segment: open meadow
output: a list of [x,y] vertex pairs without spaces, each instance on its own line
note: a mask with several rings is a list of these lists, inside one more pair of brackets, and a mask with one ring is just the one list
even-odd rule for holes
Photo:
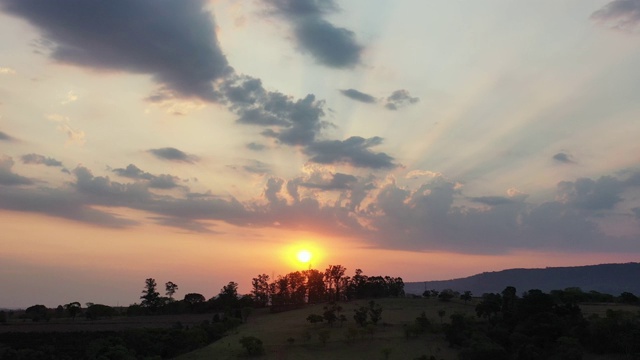
[[[258,310],[248,318],[248,323],[240,326],[232,333],[211,345],[179,357],[180,360],[221,359],[237,359],[247,356],[239,341],[244,336],[254,336],[263,341],[266,354],[260,358],[269,359],[411,359],[432,355],[439,359],[457,359],[457,352],[449,347],[442,333],[428,333],[406,339],[403,325],[410,325],[423,311],[435,328],[448,321],[450,314],[456,313],[475,314],[473,302],[465,303],[459,300],[444,302],[433,299],[388,298],[375,300],[383,308],[382,319],[374,329],[357,327],[353,317],[355,308],[368,305],[368,301],[364,300],[341,303],[342,313],[348,319],[342,325],[338,322],[331,327],[325,323],[310,324],[306,319],[310,314],[322,314],[324,304],[315,305],[296,310],[275,314],[269,313],[267,309]],[[329,336],[324,345],[320,338],[323,333]]]

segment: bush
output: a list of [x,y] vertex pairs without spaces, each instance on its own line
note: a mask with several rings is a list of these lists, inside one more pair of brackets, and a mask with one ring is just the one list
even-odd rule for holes
[[264,350],[263,343],[259,338],[252,336],[244,336],[239,341],[240,343],[245,349],[250,356],[256,356],[264,354]]

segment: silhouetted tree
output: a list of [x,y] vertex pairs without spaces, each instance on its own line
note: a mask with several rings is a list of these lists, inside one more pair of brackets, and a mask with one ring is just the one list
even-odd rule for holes
[[79,312],[81,311],[81,304],[78,302],[71,302],[71,303],[64,305],[64,307],[70,317],[74,320]]
[[166,293],[165,293],[168,297],[169,295],[170,300],[173,300],[173,296],[178,289],[178,285],[170,281],[165,284]]
[[375,326],[382,318],[382,313],[383,309],[380,304],[375,303],[372,299],[369,303],[369,316],[371,321]]
[[311,269],[303,272],[306,276],[307,296],[308,297],[307,301],[310,303],[316,303],[324,300],[325,292],[324,277],[323,273],[315,269]]
[[266,306],[268,304],[270,295],[270,289],[269,284],[270,278],[268,274],[262,274],[252,279],[252,293],[254,300],[254,302],[257,306],[262,307]]
[[202,294],[196,293],[190,293],[186,294],[183,301],[190,305],[194,305],[196,304],[205,302],[205,298]]
[[465,303],[465,304],[472,299],[472,295],[471,291],[465,291],[460,297]]
[[143,295],[139,298],[143,301],[141,301],[141,306],[149,309],[154,312],[159,306],[160,302],[160,294],[156,290],[157,283],[154,278],[149,278],[145,280],[145,287],[143,291],[142,290]]
[[237,304],[238,300],[238,295],[237,291],[238,285],[236,282],[230,281],[227,285],[223,286],[218,296],[218,300],[222,306],[229,307],[233,307]]
[[332,300],[340,300],[341,291],[341,287],[342,283],[341,280],[346,270],[347,269],[340,265],[330,265],[325,271],[324,280],[327,285],[327,291]]

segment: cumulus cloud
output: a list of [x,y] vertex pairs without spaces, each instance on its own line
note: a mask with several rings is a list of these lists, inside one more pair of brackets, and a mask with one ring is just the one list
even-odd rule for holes
[[337,5],[331,0],[320,1],[316,0],[263,0],[269,7],[272,14],[282,17],[292,25],[294,37],[299,48],[312,56],[321,64],[329,67],[340,68],[351,68],[360,63],[363,47],[356,41],[355,34],[350,30],[333,25],[323,18],[327,14],[338,11]]
[[143,171],[133,164],[129,164],[126,168],[120,168],[114,169],[111,171],[120,176],[128,178],[147,181],[149,187],[157,189],[172,189],[178,187],[180,179],[178,177],[166,174],[154,175]]
[[309,161],[322,164],[347,164],[356,167],[379,169],[389,168],[393,168],[397,166],[394,162],[394,158],[382,152],[375,153],[369,148],[382,144],[382,138],[378,137],[374,137],[366,139],[358,136],[353,136],[343,141],[335,140],[319,141],[311,144],[303,151],[311,157]]
[[606,25],[613,29],[625,31],[633,31],[637,30],[640,23],[640,1],[636,0],[613,0],[600,9],[596,11],[591,15],[591,19],[595,21]]
[[350,189],[352,184],[356,183],[358,180],[355,176],[347,174],[339,173],[334,173],[330,179],[326,180],[322,179],[321,181],[315,182],[301,182],[299,185],[303,187],[322,190],[343,190]]
[[271,172],[270,166],[269,165],[257,160],[251,160],[249,164],[245,165],[242,166],[243,170],[250,173],[263,175],[261,174],[267,174]]
[[510,204],[514,202],[515,200],[511,198],[507,197],[497,196],[483,196],[479,197],[474,197],[468,198],[473,202],[478,203],[490,206],[497,206],[501,205]]
[[624,184],[619,179],[609,176],[603,176],[597,180],[593,180],[588,178],[580,178],[573,182],[569,181],[563,181],[558,184],[558,199],[562,202],[575,207],[590,210],[600,210],[611,209],[617,204],[623,200],[621,196],[624,189]]
[[164,147],[166,148],[149,149],[148,152],[158,158],[163,160],[167,160],[177,162],[181,162],[192,163],[198,160],[198,159],[195,155],[191,155],[172,147]]
[[218,44],[212,14],[205,10],[206,0],[142,0],[132,1],[126,0],[94,1],[72,0],[47,1],[39,0],[0,0],[0,4],[5,12],[22,17],[40,29],[45,37],[53,42],[50,56],[56,61],[90,68],[132,72],[151,75],[158,84],[184,97],[196,97],[209,101],[214,101],[218,99],[211,82],[232,72]]
[[39,164],[52,167],[61,167],[63,166],[62,162],[50,157],[46,157],[42,155],[32,153],[30,154],[26,154],[21,157],[22,162],[25,164]]
[[426,170],[412,170],[405,175],[405,178],[410,179],[417,179],[421,177],[426,177],[430,178],[439,177],[443,175],[439,172],[435,172]]
[[572,156],[564,152],[559,152],[553,156],[553,159],[561,163],[569,164],[574,163]]
[[401,89],[395,91],[390,95],[386,98],[386,102],[385,107],[390,110],[397,110],[408,105],[417,103],[419,100],[419,98],[411,96],[408,90]]
[[281,93],[264,89],[261,80],[246,76],[238,76],[222,84],[221,89],[226,97],[230,110],[236,113],[239,117],[237,121],[244,124],[268,127],[262,134],[267,137],[273,138],[284,145],[306,145],[313,142],[320,131],[330,124],[322,119],[324,114],[324,101],[318,101],[312,93],[301,99],[295,99]]
[[69,91],[65,96],[64,100],[60,103],[63,105],[65,105],[74,102],[78,99],[78,97],[73,91]]
[[371,95],[359,91],[355,89],[345,89],[339,91],[345,96],[353,100],[355,100],[361,102],[370,104],[378,102],[377,101],[377,99]]
[[12,186],[17,185],[28,185],[34,182],[28,178],[14,173],[12,169],[15,163],[11,157],[5,156],[0,156],[0,185]]

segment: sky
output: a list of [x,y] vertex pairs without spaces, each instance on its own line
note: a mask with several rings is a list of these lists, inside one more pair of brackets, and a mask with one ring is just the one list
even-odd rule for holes
[[[342,264],[350,276],[358,267],[368,275],[400,276],[406,281],[442,280],[505,269],[639,261],[640,243],[640,0],[444,1],[338,0],[0,0],[0,307],[55,306],[75,301],[125,306],[139,301],[146,277],[178,284],[177,299],[193,291],[212,298],[229,280],[240,283],[240,292],[249,293],[251,278],[263,273],[274,276],[311,267],[322,270],[330,264]],[[314,253],[310,265],[295,261],[295,252],[304,248]]]

